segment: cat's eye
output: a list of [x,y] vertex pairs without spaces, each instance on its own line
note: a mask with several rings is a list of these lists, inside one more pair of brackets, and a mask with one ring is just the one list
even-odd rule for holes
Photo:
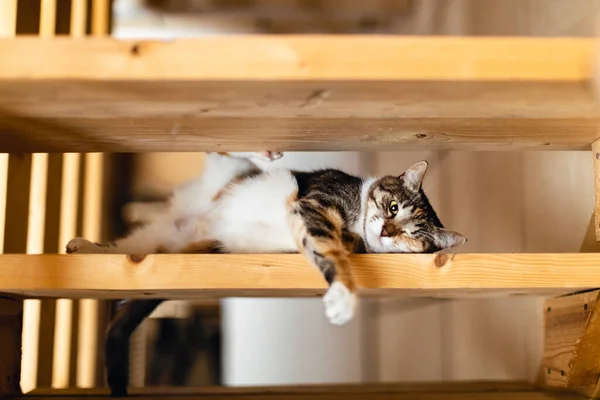
[[399,209],[398,204],[396,201],[391,201],[388,210],[389,208],[389,212],[394,216],[398,213]]

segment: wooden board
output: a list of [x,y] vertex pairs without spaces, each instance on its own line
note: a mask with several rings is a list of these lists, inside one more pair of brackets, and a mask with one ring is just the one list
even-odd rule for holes
[[[233,400],[237,399],[250,400],[266,399],[275,400],[296,400],[313,399],[317,400],[334,399],[365,400],[369,399],[384,400],[431,400],[435,399],[506,400],[578,399],[583,397],[573,394],[536,391],[534,387],[526,383],[510,382],[467,382],[460,383],[385,384],[376,384],[322,385],[316,386],[231,388],[219,387],[132,388],[130,394],[137,399],[171,398],[184,399],[196,399]],[[109,398],[106,389],[83,390],[79,389],[68,389],[66,390],[37,390],[21,399],[48,399]]]
[[0,95],[0,151],[20,152],[101,151],[105,152],[263,150],[266,142],[271,150],[385,150],[414,149],[519,150],[589,150],[591,143],[599,137],[600,112],[588,87],[594,50],[592,39],[409,37],[386,36],[256,36],[218,37],[161,42],[139,42],[100,38],[78,39],[59,38],[44,40],[25,38],[0,40]]
[[546,386],[558,387],[595,387],[600,369],[600,360],[597,343],[600,324],[596,321],[597,317],[592,318],[593,313],[598,313],[598,306],[597,302],[600,291],[593,291],[550,299],[545,304],[544,350],[542,364]]
[[[36,297],[45,296],[104,298],[148,298],[153,297],[182,298],[241,297],[247,296],[290,297],[319,296],[327,287],[320,273],[308,265],[304,258],[298,254],[250,255],[151,255],[147,256],[103,255],[0,255],[0,292],[20,293]],[[600,287],[600,254],[408,254],[402,255],[384,254],[352,256],[359,287],[363,295],[391,296],[460,297],[479,296],[486,297],[513,294],[562,294],[579,290]]]

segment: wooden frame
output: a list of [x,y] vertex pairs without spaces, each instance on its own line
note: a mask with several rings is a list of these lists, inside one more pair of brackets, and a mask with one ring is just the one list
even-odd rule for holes
[[[600,112],[586,85],[592,76],[595,43],[589,39],[460,38],[296,36],[245,36],[159,42],[119,41],[104,38],[84,39],[87,1],[73,2],[72,39],[51,38],[54,34],[56,0],[43,0],[40,33],[45,39],[23,38],[0,40],[0,92],[0,152],[47,152],[264,150],[264,142],[273,150],[392,150],[396,149],[541,150],[593,150],[598,183]],[[38,297],[113,298],[260,296],[317,296],[327,288],[320,274],[299,255],[1,255],[0,292]],[[600,254],[443,254],[437,255],[362,255],[353,257],[362,294],[389,296],[465,297],[525,294],[560,294],[600,287]],[[598,353],[593,347],[600,340],[596,291],[555,298],[547,302],[546,385],[582,389],[587,395],[598,396]],[[170,390],[163,394],[192,398],[205,393],[222,399],[294,398],[403,399],[461,398],[474,399],[543,399],[556,397],[526,384],[478,384],[350,387]],[[23,306],[20,299],[0,298],[0,396],[19,396],[18,382]],[[41,253],[44,215],[34,209],[45,205],[47,154],[35,154],[30,170],[31,191],[28,253]],[[86,154],[86,204],[84,228],[87,239],[99,240],[99,190],[102,177],[102,155]],[[86,340],[80,341],[77,384],[91,387],[95,374],[92,353],[82,351],[95,346],[97,302],[87,299],[80,303],[90,320],[80,320],[79,330]],[[92,33],[97,36],[106,35],[109,17],[107,0],[93,0]],[[73,199],[77,178],[66,173],[80,164],[78,155],[65,156],[65,199]],[[35,391],[28,398],[106,396],[102,391]],[[65,206],[61,235],[73,236],[74,208]],[[11,0],[8,21],[0,36],[14,34]],[[141,392],[139,397],[154,397],[162,392],[154,390],[152,394]],[[597,219],[594,228],[600,241],[600,224]],[[183,272],[173,276],[173,267]],[[227,274],[219,272],[227,264]]]

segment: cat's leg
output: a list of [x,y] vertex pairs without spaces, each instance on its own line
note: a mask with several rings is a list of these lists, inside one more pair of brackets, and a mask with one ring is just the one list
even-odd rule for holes
[[150,300],[126,300],[117,313],[110,325],[107,332],[105,344],[105,361],[107,378],[107,382],[113,397],[122,397],[127,396],[127,391],[129,372],[129,344],[131,335],[140,324],[145,319],[165,300],[162,299],[154,299]]
[[72,239],[66,246],[66,253],[80,253],[95,254],[99,253],[118,254],[145,254],[168,253],[178,253],[195,243],[207,240],[206,236],[208,228],[203,218],[193,216],[178,218],[166,214],[151,222],[135,229],[126,237],[107,243],[100,244],[81,238]]
[[352,319],[357,303],[356,291],[357,287],[349,259],[349,252],[344,241],[343,219],[337,210],[323,206],[315,200],[303,199],[292,201],[289,206],[289,222],[300,252],[304,254],[311,263],[320,270],[329,285],[329,289],[323,298],[326,310],[326,316],[332,324],[343,325]]

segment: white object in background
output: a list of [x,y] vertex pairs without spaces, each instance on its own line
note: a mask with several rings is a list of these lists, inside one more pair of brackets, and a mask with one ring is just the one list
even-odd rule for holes
[[[324,313],[324,306],[320,298],[308,299],[252,299],[236,298],[223,300],[223,380],[225,385],[239,386],[322,383],[351,383],[363,381],[362,366],[361,306],[357,310],[354,320],[342,327],[330,325]],[[304,170],[325,167],[336,167],[353,174],[366,174],[367,170],[367,155],[347,152],[307,152],[303,153],[285,153],[284,158],[272,164],[268,168],[275,168],[283,166]]]

